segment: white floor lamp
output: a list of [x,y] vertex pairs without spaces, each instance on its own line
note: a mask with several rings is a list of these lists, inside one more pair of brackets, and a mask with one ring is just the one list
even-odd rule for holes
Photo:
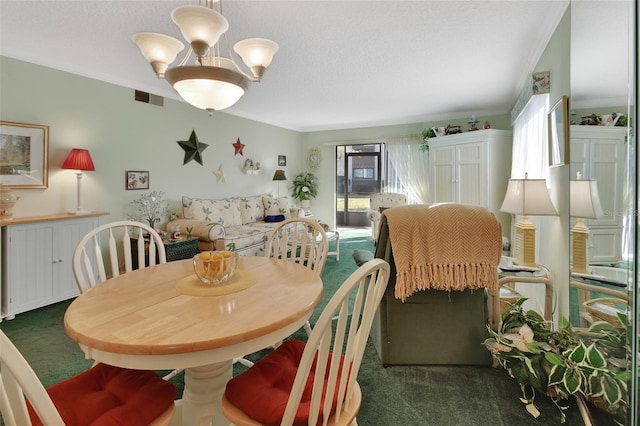
[[76,170],[77,182],[77,207],[73,214],[81,215],[90,213],[90,211],[83,210],[81,200],[81,183],[83,171],[96,171],[91,157],[88,150],[84,149],[72,149],[62,166],[63,169],[72,169]]

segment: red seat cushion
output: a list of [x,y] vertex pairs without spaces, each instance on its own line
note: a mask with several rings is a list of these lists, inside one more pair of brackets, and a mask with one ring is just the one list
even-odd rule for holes
[[[129,425],[136,426],[148,424],[159,416],[173,404],[176,394],[174,385],[162,379],[159,375],[152,371],[124,369],[103,364],[97,364],[92,368],[78,375],[47,388],[48,393],[59,412],[66,426],[106,425]],[[42,423],[29,403],[28,408],[33,425],[42,425]]]
[[[305,346],[304,342],[293,339],[284,342],[277,349],[261,359],[245,372],[231,379],[227,384],[225,394],[226,399],[250,417],[264,425],[273,426],[280,425],[300,362]],[[315,367],[314,361],[300,403],[293,425],[307,425],[308,421]],[[320,407],[321,414],[322,419],[322,407]]]

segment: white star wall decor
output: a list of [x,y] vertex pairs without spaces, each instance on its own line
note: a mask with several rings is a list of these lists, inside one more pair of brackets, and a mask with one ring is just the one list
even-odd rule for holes
[[221,183],[219,182],[226,183],[226,179],[224,170],[222,165],[221,163],[218,169],[218,170],[213,172],[216,177],[216,183]]

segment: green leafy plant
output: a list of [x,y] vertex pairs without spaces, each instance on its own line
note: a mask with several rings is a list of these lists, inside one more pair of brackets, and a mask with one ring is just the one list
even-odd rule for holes
[[316,175],[310,172],[308,172],[299,174],[294,178],[291,189],[292,189],[292,197],[301,201],[304,200],[308,200],[312,198],[316,198],[318,191],[318,179]]
[[423,130],[422,135],[422,139],[420,145],[420,150],[424,152],[429,150],[429,138],[437,136],[435,132],[432,128],[427,129]]
[[521,305],[527,300],[523,297],[513,304],[511,310],[503,314],[501,327],[497,332],[489,327],[490,337],[483,343],[491,353],[494,361],[494,367],[502,367],[520,384],[522,391],[521,400],[532,417],[538,417],[540,413],[535,403],[536,392],[549,396],[559,409],[562,424],[564,423],[566,406],[561,402],[572,396],[583,396],[590,402],[624,420],[627,407],[627,387],[631,378],[628,348],[626,340],[628,324],[626,315],[618,314],[622,326],[618,327],[606,322],[594,322],[588,330],[573,330],[567,319],[561,316],[557,330],[548,329],[548,323],[537,312],[530,310],[525,312]]

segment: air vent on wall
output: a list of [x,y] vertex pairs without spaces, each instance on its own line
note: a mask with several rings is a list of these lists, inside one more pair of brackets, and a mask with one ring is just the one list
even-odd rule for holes
[[164,106],[164,98],[161,96],[150,94],[150,93],[138,90],[135,90],[134,99],[140,102],[151,104],[159,106]]

